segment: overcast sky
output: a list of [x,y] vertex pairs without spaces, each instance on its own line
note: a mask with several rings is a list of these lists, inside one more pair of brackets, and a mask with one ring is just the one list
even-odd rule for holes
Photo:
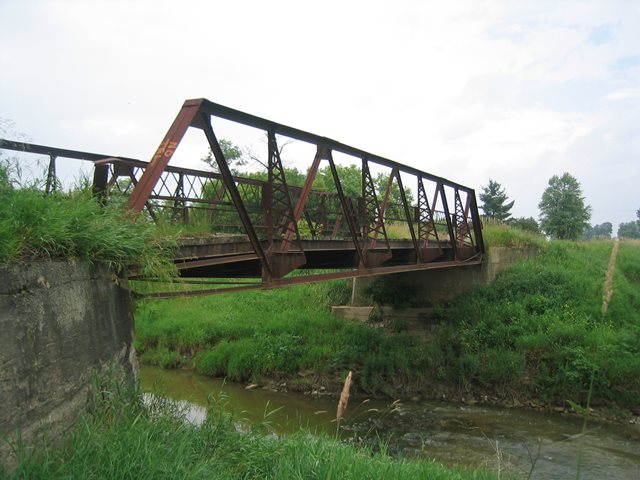
[[[149,160],[185,99],[200,97],[322,135],[479,189],[491,178],[501,183],[514,203],[513,215],[538,217],[538,203],[550,176],[567,172],[579,178],[595,223],[632,221],[640,204],[640,1],[332,1],[89,1],[0,0],[0,117],[14,122],[13,132],[24,134],[35,143]],[[192,164],[206,149],[203,143],[187,143],[177,163]],[[295,159],[295,166],[309,165],[310,159]],[[237,142],[250,144],[254,140],[240,136]]]

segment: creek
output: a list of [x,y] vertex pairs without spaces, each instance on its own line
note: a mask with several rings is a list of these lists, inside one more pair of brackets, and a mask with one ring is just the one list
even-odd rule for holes
[[[340,436],[346,441],[363,442],[376,448],[383,442],[389,454],[407,458],[432,458],[444,464],[487,468],[497,472],[513,474],[532,479],[553,479],[576,478],[579,469],[579,479],[640,479],[640,430],[630,425],[602,423],[589,420],[585,429],[581,417],[544,413],[520,409],[465,405],[438,401],[397,402],[351,398],[340,431]],[[276,392],[260,388],[247,389],[242,385],[202,376],[189,371],[167,370],[143,365],[140,369],[142,390],[187,403],[190,419],[196,422],[204,420],[208,406],[223,403],[225,410],[233,413],[239,424],[249,425],[262,424],[279,434],[291,433],[303,428],[315,433],[336,434],[336,399],[324,397],[317,398],[295,393]]]

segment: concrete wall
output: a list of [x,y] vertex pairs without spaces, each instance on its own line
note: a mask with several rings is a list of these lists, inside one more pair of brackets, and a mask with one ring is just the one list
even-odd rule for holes
[[[482,265],[464,266],[454,268],[427,270],[389,275],[394,284],[408,291],[415,291],[415,306],[431,306],[436,302],[446,301],[493,281],[499,273],[507,268],[515,262],[533,258],[539,254],[538,248],[532,247],[518,248],[504,247],[492,247],[487,254]],[[354,278],[352,294],[352,305],[357,306],[370,305],[371,301],[365,294],[366,287],[374,279],[370,278]]]
[[116,371],[128,379],[134,380],[137,374],[137,365],[133,345],[133,318],[129,291],[121,284],[121,280],[106,268],[77,262],[50,261],[18,265],[0,266],[0,458],[5,465],[11,464],[5,440],[14,440],[19,431],[27,444],[45,429],[51,437],[69,427],[85,406],[89,384],[93,373],[114,366]]

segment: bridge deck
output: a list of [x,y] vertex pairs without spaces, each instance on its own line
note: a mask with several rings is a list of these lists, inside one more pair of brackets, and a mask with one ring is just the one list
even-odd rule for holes
[[[251,243],[246,235],[216,235],[204,237],[183,238],[179,241],[175,262],[182,278],[260,278],[262,270],[259,257],[255,254]],[[298,269],[328,269],[353,270],[354,276],[361,267],[357,251],[351,239],[332,239],[302,239],[301,245],[306,261]],[[421,267],[428,268],[427,263],[420,265],[412,240],[394,240],[389,242],[391,256],[376,267],[386,269],[396,266],[395,271],[409,271]],[[450,266],[454,260],[452,246],[442,243],[438,245],[432,245],[423,250],[422,258],[428,258],[432,268],[438,268],[439,264]],[[474,251],[469,249],[466,264],[472,261]],[[386,248],[369,250],[381,254],[387,254]],[[264,240],[263,247],[268,252],[268,243]]]

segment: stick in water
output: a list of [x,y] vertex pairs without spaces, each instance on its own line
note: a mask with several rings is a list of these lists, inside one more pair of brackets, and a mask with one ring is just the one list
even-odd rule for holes
[[340,421],[341,420],[345,411],[346,410],[349,398],[349,394],[352,378],[352,373],[350,370],[345,380],[343,388],[340,397],[337,409],[336,421]]

